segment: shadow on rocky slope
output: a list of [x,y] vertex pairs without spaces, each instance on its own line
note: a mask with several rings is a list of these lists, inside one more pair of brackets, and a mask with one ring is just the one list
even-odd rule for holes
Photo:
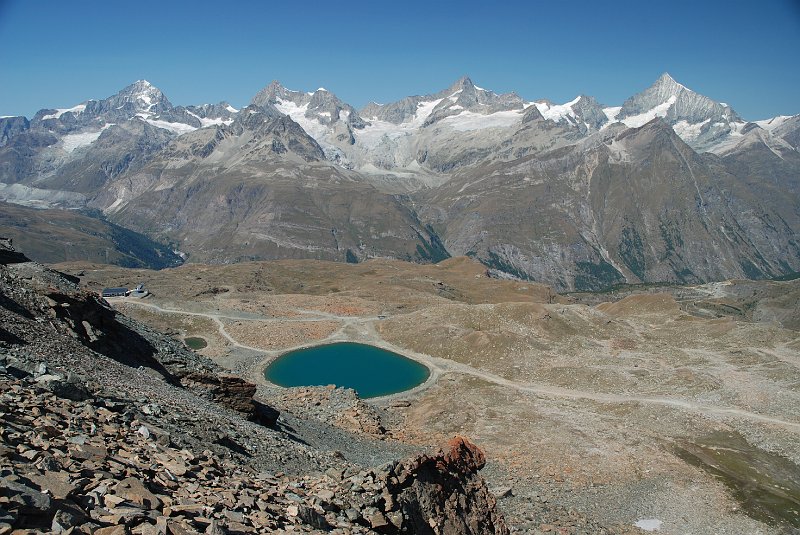
[[[462,437],[438,452],[367,469],[326,450],[313,448],[300,437],[289,438],[275,424],[279,413],[253,398],[256,386],[224,371],[221,367],[106,306],[100,298],[83,290],[57,273],[31,262],[0,266],[0,321],[4,331],[0,350],[0,533],[164,534],[309,532],[476,535],[509,533],[478,470],[485,464],[483,452]],[[365,439],[356,433],[348,435],[354,443]],[[273,430],[253,422],[272,424]]]

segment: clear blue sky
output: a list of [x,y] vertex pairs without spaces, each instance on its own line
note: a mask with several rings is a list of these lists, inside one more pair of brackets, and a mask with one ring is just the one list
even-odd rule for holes
[[358,108],[371,100],[389,102],[407,95],[431,93],[445,88],[461,75],[469,74],[476,84],[499,92],[516,91],[527,99],[547,98],[562,103],[582,92],[612,106],[649,85],[664,70],[692,89],[729,104],[748,120],[800,112],[800,0],[587,1],[441,2],[429,0],[326,2],[315,1],[160,1],[0,0],[0,115],[32,114],[42,107],[68,107],[90,98],[104,98],[142,77],[162,89],[174,104],[196,104],[226,100],[237,106],[245,105],[260,88],[277,78],[288,88],[310,90],[323,86]]

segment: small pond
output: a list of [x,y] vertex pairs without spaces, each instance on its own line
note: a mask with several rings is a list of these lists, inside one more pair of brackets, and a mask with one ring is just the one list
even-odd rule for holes
[[369,345],[353,343],[336,343],[289,352],[276,359],[265,370],[265,378],[274,384],[285,387],[302,386],[323,386],[333,384],[340,387],[354,388],[362,398],[383,396],[408,390],[423,383],[428,379],[430,372],[427,367],[415,361],[395,353]]
[[207,343],[205,339],[201,337],[186,337],[184,340],[185,345],[189,348],[193,350],[199,350],[203,349],[207,347]]

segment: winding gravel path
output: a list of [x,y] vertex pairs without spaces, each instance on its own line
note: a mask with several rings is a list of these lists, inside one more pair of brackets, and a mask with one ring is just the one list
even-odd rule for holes
[[[432,370],[431,378],[423,387],[429,385],[442,375],[448,373],[454,373],[473,376],[494,384],[537,396],[620,404],[633,403],[662,406],[710,415],[739,417],[753,421],[779,426],[800,433],[800,423],[767,416],[737,408],[708,405],[676,398],[609,394],[570,389],[539,384],[513,381],[459,362],[429,356],[394,347],[381,339],[373,327],[373,322],[381,319],[376,316],[367,317],[343,316],[317,311],[295,309],[295,311],[308,316],[303,318],[264,318],[257,321],[294,322],[325,321],[335,320],[342,322],[342,326],[330,335],[322,339],[314,341],[313,346],[343,339],[345,331],[356,329],[359,341],[369,343],[411,356],[429,366]],[[153,309],[166,313],[205,317],[214,321],[220,334],[233,346],[273,357],[296,348],[286,348],[278,350],[267,350],[242,344],[236,340],[225,330],[222,319],[243,320],[255,320],[254,316],[248,316],[224,313],[191,312],[172,308],[163,308],[154,304],[137,301],[125,300],[126,303]],[[297,347],[305,347],[311,344],[305,344]],[[417,392],[421,387],[409,392]]]

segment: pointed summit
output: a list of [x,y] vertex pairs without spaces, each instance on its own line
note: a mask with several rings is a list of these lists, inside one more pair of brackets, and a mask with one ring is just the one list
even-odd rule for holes
[[300,96],[300,92],[292,91],[286,88],[277,80],[273,80],[270,84],[262,89],[255,95],[251,101],[251,104],[262,106],[274,105],[279,100],[295,100]]
[[696,150],[705,150],[733,131],[733,123],[741,122],[741,118],[729,107],[693,91],[673,79],[666,71],[650,87],[626,100],[615,118],[630,127],[639,127],[657,117],[661,117],[674,128],[679,136]]
[[467,75],[461,77],[447,88],[431,96],[438,98],[443,98],[451,96],[457,92],[473,95],[478,89]]
[[665,72],[661,74],[658,78],[655,83],[657,84],[666,83],[674,83],[680,85],[669,73],[665,71]]
[[678,95],[682,90],[690,91],[687,87],[676,81],[668,72],[664,72],[654,83],[651,87],[651,89],[657,88],[661,94],[662,93],[672,95]]
[[486,115],[501,111],[518,110],[524,108],[524,101],[515,93],[499,95],[493,92],[476,86],[468,76],[462,76],[451,87],[431,97],[440,101],[426,119],[422,126],[428,126],[447,117],[460,114],[464,111]]
[[163,95],[162,91],[146,80],[138,80],[120,91],[117,95],[129,95],[133,96],[138,95]]
[[110,99],[118,100],[118,105],[132,104],[136,109],[149,110],[156,106],[167,107],[171,106],[162,91],[146,80],[139,80],[124,88]]
[[468,76],[464,75],[455,82],[451,87],[454,91],[460,89],[464,90],[473,89],[476,87],[472,81]]
[[283,86],[281,82],[277,80],[273,80],[267,87],[261,90],[266,91],[275,94],[280,94],[288,90]]

